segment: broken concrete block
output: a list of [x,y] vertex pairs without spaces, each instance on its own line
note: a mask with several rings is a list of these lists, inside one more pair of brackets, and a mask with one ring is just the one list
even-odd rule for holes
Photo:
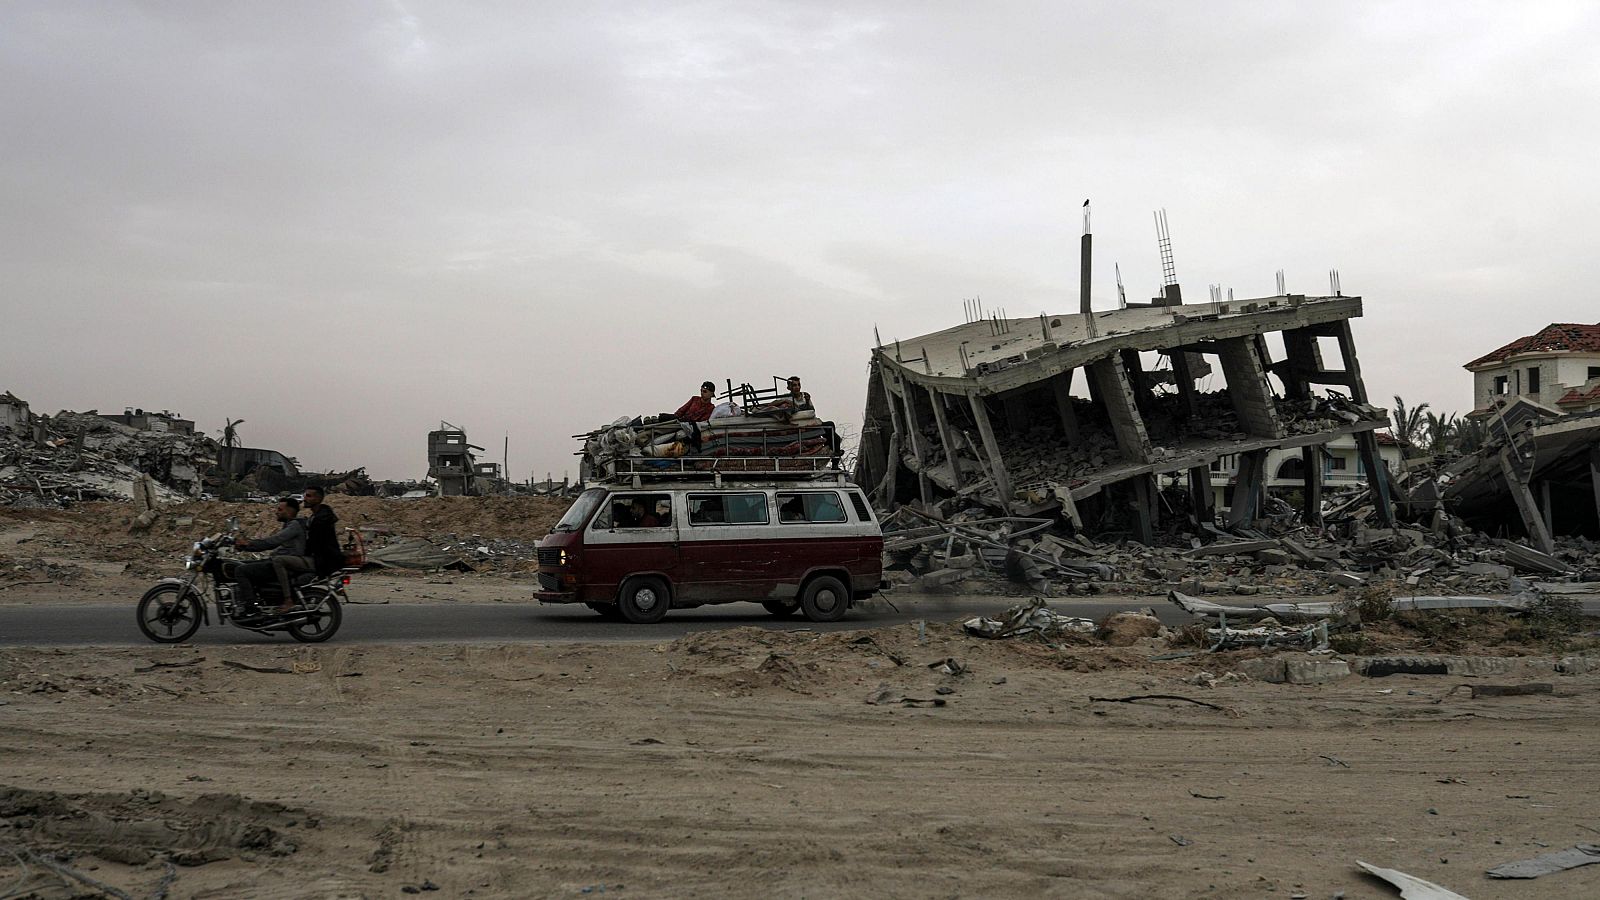
[[1376,678],[1399,674],[1426,675],[1443,675],[1449,673],[1449,666],[1444,659],[1436,657],[1372,657],[1353,660],[1355,670],[1361,675]]
[[1123,647],[1132,645],[1141,639],[1156,636],[1162,628],[1160,621],[1152,615],[1127,612],[1118,612],[1107,616],[1100,624],[1097,631],[1097,636],[1111,646]]
[[1252,659],[1242,660],[1237,667],[1240,672],[1252,679],[1268,683],[1278,684],[1285,683],[1287,679],[1285,657],[1265,657]]
[[1254,554],[1256,561],[1264,565],[1275,566],[1288,564],[1294,558],[1286,550],[1273,548],[1258,551]]
[[1564,674],[1585,674],[1593,672],[1600,672],[1600,657],[1578,656],[1569,656],[1558,660],[1555,665],[1555,671]]
[[1337,572],[1329,575],[1329,580],[1336,585],[1346,587],[1363,587],[1366,583],[1365,579],[1351,573],[1341,572]]
[[1490,657],[1447,657],[1445,661],[1450,675],[1469,676],[1499,675],[1508,673],[1521,666],[1522,660],[1512,658]]
[[943,569],[925,573],[919,580],[920,585],[925,587],[949,585],[965,579],[971,571],[967,569]]
[[1511,567],[1484,562],[1475,562],[1461,567],[1459,571],[1465,575],[1488,576],[1503,579],[1507,579],[1512,575]]
[[1343,679],[1352,675],[1349,663],[1341,659],[1305,658],[1290,657],[1285,660],[1285,675],[1288,683],[1297,684],[1320,684]]

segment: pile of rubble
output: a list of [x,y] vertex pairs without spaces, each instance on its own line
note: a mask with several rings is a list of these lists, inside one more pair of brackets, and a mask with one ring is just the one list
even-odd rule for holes
[[28,416],[28,421],[0,431],[0,506],[53,507],[72,502],[134,499],[135,485],[147,477],[153,481],[156,501],[166,503],[200,496],[206,477],[216,467],[218,443],[204,436],[167,431],[141,431],[91,413],[60,412],[55,416]]
[[1581,538],[1562,538],[1553,554],[1464,529],[1455,522],[1440,530],[1413,528],[1382,529],[1355,522],[1337,528],[1285,527],[1268,533],[1265,522],[1257,529],[1203,529],[1209,544],[1198,537],[1172,538],[1167,546],[1147,546],[1131,541],[1107,542],[1055,532],[1050,519],[992,518],[976,507],[948,517],[913,503],[884,517],[885,543],[884,564],[891,581],[917,589],[943,588],[973,580],[971,587],[995,589],[1007,581],[1042,596],[1105,594],[1153,595],[1177,590],[1189,595],[1319,596],[1381,584],[1412,594],[1491,594],[1508,592],[1514,576],[1573,582],[1600,582],[1600,543]]

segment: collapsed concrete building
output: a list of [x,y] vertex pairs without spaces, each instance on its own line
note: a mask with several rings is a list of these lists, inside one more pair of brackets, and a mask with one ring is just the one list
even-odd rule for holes
[[429,468],[426,476],[435,481],[437,496],[476,496],[499,493],[506,488],[499,463],[479,463],[472,451],[484,451],[483,447],[470,444],[463,430],[442,420],[439,428],[428,433]]
[[[856,475],[887,508],[912,493],[926,505],[948,500],[989,507],[1003,515],[1059,515],[1086,532],[1124,531],[1149,544],[1163,521],[1180,516],[1196,527],[1211,524],[1217,511],[1211,489],[1211,467],[1224,457],[1237,457],[1237,474],[1228,493],[1227,525],[1245,526],[1263,513],[1268,451],[1296,449],[1302,454],[1304,520],[1321,522],[1323,483],[1322,447],[1346,435],[1354,438],[1379,524],[1393,526],[1390,481],[1374,433],[1388,426],[1387,412],[1369,405],[1349,321],[1362,315],[1361,297],[1282,294],[1254,300],[1186,304],[1170,276],[1161,296],[1148,305],[1027,318],[969,316],[969,321],[941,331],[875,348],[870,365],[868,400]],[[1209,394],[1197,386],[1213,359],[1227,386]],[[1187,479],[1187,490],[1161,492],[1158,478],[1177,474]],[[1267,336],[1281,335],[1283,358],[1273,359]],[[1089,399],[1073,396],[1074,383],[1085,385]],[[1157,364],[1146,370],[1144,354],[1154,353]]]

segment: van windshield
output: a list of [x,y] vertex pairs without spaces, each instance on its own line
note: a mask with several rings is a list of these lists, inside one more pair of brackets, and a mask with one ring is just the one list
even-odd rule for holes
[[553,532],[570,532],[578,529],[600,504],[606,493],[603,489],[594,488],[584,491],[555,526]]

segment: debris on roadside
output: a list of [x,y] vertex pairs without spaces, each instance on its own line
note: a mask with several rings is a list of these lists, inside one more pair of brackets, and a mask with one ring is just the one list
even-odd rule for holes
[[1399,890],[1402,900],[1469,900],[1464,896],[1453,892],[1434,883],[1400,871],[1378,867],[1358,860],[1357,865],[1370,874],[1390,884]]
[[1035,598],[1027,603],[1011,607],[1002,618],[973,617],[962,624],[967,633],[976,637],[994,639],[1033,636],[1046,640],[1057,639],[1070,635],[1092,635],[1097,627],[1093,620],[1063,615],[1052,610],[1042,598]]
[[1578,844],[1568,849],[1547,853],[1528,859],[1503,864],[1490,869],[1486,873],[1489,877],[1499,879],[1530,879],[1593,864],[1600,864],[1600,845],[1590,844]]

